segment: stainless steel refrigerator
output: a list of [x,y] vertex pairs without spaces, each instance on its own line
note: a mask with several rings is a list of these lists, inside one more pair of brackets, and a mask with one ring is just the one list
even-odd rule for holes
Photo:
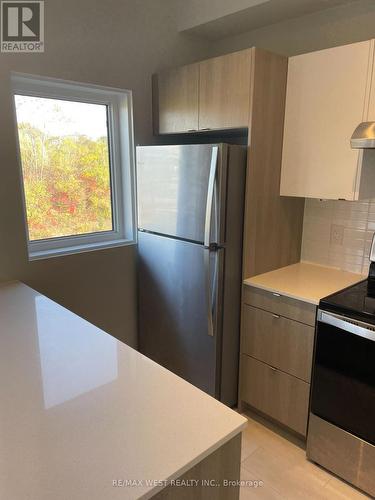
[[141,352],[201,389],[231,406],[237,402],[242,245],[246,151],[245,147],[225,144],[201,144],[172,146],[141,146],[137,148],[138,251],[139,277],[139,347]]

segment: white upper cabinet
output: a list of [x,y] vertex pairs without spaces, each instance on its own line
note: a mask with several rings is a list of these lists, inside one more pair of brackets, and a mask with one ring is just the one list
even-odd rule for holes
[[[375,121],[375,61],[372,68],[372,74],[370,92],[369,103],[367,119],[369,121]],[[374,47],[375,47],[375,39],[374,42]],[[374,48],[374,52],[375,52],[375,48]],[[375,60],[375,56],[374,54],[374,58]]]
[[[371,77],[373,68],[374,48],[373,40],[353,44],[296,56],[289,59],[280,194],[287,196],[293,196],[330,199],[342,199],[353,200],[373,196],[375,192],[375,182],[366,183],[366,171],[373,179],[375,170],[375,161],[371,170],[362,159],[363,153],[350,147],[350,138],[357,125],[368,118],[369,110]],[[375,92],[372,92],[372,114],[375,121]]]

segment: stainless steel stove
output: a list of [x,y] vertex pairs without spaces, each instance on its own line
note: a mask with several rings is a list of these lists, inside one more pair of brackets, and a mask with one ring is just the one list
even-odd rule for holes
[[309,459],[321,465],[371,495],[375,498],[375,285],[375,244],[373,239],[370,271],[368,279],[321,300],[318,308],[310,409],[307,445],[307,455]]

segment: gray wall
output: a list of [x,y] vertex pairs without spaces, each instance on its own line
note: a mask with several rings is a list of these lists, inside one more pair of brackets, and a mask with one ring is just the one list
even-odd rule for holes
[[226,38],[214,43],[212,51],[213,55],[239,50],[248,47],[255,46],[288,56],[373,38],[375,37],[375,0],[360,0],[356,2],[344,5],[276,24],[236,36]]
[[45,4],[46,14],[46,52],[42,54],[0,54],[0,281],[19,279],[64,305],[131,345],[136,346],[136,302],[135,247],[130,246],[38,261],[28,262],[21,199],[9,83],[10,70],[34,74],[132,89],[134,93],[135,131],[136,142],[146,142],[152,139],[151,124],[151,73],[163,65],[176,65],[205,56],[204,43],[185,38],[177,33],[173,0],[54,0],[47,0]]

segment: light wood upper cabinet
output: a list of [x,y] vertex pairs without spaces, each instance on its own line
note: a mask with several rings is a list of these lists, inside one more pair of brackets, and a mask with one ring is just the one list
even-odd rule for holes
[[247,49],[242,51],[214,58],[201,62],[162,72],[153,77],[154,132],[158,134],[196,132],[197,130],[238,128],[249,127],[250,99],[250,78],[252,49]]
[[361,151],[350,149],[350,138],[356,126],[362,121],[368,118],[369,92],[374,51],[372,40],[296,56],[289,59],[281,180],[280,195],[332,199],[341,199],[354,200],[369,196],[369,186],[365,178]]
[[199,127],[201,130],[206,129],[219,129],[247,127],[249,122],[251,55],[251,49],[245,50],[214,58],[203,61],[200,64],[199,107]]
[[153,86],[154,114],[154,125],[155,133],[176,133],[194,131],[198,130],[198,103],[199,81],[199,64],[191,64],[174,69],[162,72],[154,76]]

